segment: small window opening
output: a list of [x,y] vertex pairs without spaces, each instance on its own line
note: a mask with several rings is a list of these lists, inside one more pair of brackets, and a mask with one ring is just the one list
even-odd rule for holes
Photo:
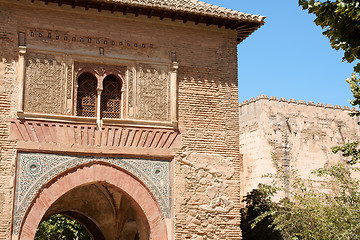
[[83,73],[85,74],[80,75],[78,79],[77,105],[77,116],[88,117],[95,117],[96,115],[96,88],[97,82],[96,77],[88,73]]
[[121,83],[118,78],[112,75],[106,76],[103,82],[103,89],[101,97],[101,108],[102,118],[108,118],[117,119],[121,117]]

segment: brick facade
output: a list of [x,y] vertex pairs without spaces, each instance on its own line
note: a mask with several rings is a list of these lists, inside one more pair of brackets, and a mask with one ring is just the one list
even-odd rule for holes
[[[309,102],[271,98],[263,96],[238,104],[237,45],[263,23],[264,18],[206,5],[208,11],[168,7],[165,12],[162,5],[155,7],[122,4],[120,0],[105,1],[100,5],[95,1],[50,1],[0,0],[0,239],[32,239],[37,225],[43,217],[56,213],[58,209],[69,210],[66,202],[78,188],[77,198],[81,199],[81,192],[92,188],[93,193],[104,192],[103,202],[114,201],[108,208],[121,213],[119,204],[124,202],[129,211],[137,210],[132,215],[144,229],[139,239],[197,239],[241,239],[240,220],[241,197],[262,181],[261,175],[272,170],[272,153],[281,161],[287,162],[305,176],[312,169],[338,161],[341,155],[331,155],[329,147],[358,138],[360,134],[357,121],[348,117],[349,109]],[[100,99],[105,76],[119,76],[122,86],[120,119],[101,118],[101,109],[88,119],[77,114],[77,78],[84,72],[91,74],[96,80],[96,102]],[[115,232],[105,236],[110,239],[120,237],[119,233]],[[107,219],[97,214],[93,219]],[[226,17],[217,11],[228,12]],[[156,1],[165,5],[170,1]],[[83,184],[89,184],[87,188],[80,189]],[[128,200],[115,202],[123,197]]]
[[4,8],[2,5],[0,12],[1,17],[0,36],[1,51],[0,60],[0,239],[9,239],[12,217],[12,209],[14,189],[15,157],[15,144],[13,141],[9,141],[9,124],[8,119],[15,116],[16,96],[17,85],[16,78],[16,68],[17,52],[16,33],[14,30],[14,24],[11,20],[10,13],[10,9]]
[[[18,152],[69,154],[140,158],[154,158],[171,162],[171,187],[172,191],[171,216],[165,220],[169,239],[240,239],[240,176],[241,160],[239,152],[237,77],[237,56],[238,32],[233,29],[211,25],[167,19],[151,18],[141,15],[137,17],[133,14],[112,14],[108,11],[99,11],[93,8],[86,11],[82,8],[50,3],[20,1],[16,2],[3,0],[0,4],[0,41],[2,45],[0,69],[1,139],[0,239],[10,239],[15,197],[14,183]],[[131,82],[142,77],[130,71],[123,74],[126,79],[124,118],[118,121],[105,120],[100,124],[93,119],[85,120],[74,116],[72,88],[77,74],[75,61],[100,66],[101,64],[122,66],[139,71],[138,65],[145,69],[162,69],[169,72],[167,88],[155,87],[149,92],[141,92],[141,86]],[[139,97],[152,93],[166,96],[167,102],[161,105],[151,97],[145,101]],[[23,225],[25,231],[23,236],[33,236],[35,226]],[[25,65],[21,65],[18,42],[27,49],[23,56]],[[31,216],[36,199],[27,212],[26,219],[36,217],[37,223],[42,216]],[[172,55],[175,51],[179,70],[173,70]],[[25,68],[23,97],[21,85],[22,68]],[[166,116],[150,107],[166,108]],[[175,87],[171,81],[174,75],[177,79]],[[102,132],[96,132],[98,125],[102,124]],[[143,115],[144,111],[155,112],[151,115]],[[157,70],[150,70],[150,77],[155,74]],[[152,133],[153,140],[147,144]],[[10,124],[12,136],[9,137]]]

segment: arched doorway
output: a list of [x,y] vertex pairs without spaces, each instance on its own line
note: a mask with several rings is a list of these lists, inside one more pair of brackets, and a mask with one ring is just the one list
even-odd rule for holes
[[147,221],[135,210],[136,208],[129,197],[118,191],[112,186],[97,182],[77,187],[67,192],[54,202],[43,216],[43,220],[55,214],[62,214],[71,217],[81,223],[96,240],[114,239],[125,240],[136,240],[136,238],[147,240],[149,239],[149,227]]
[[66,172],[49,182],[41,191],[33,202],[23,221],[19,237],[21,239],[34,239],[35,234],[37,227],[41,220],[57,213],[61,213],[69,216],[81,222],[90,232],[94,236],[99,236],[94,239],[118,240],[127,239],[142,240],[155,239],[167,240],[167,235],[166,224],[158,205],[155,199],[145,186],[138,180],[134,177],[118,168],[102,163],[93,163],[85,166],[81,166]]

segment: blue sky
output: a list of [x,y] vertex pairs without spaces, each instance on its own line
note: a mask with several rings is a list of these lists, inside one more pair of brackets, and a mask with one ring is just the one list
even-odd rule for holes
[[313,23],[315,16],[309,14],[300,7],[297,0],[279,0],[275,1],[263,0],[204,0],[209,3],[243,12],[259,15],[266,16],[266,24],[259,29],[238,46],[239,90],[239,101],[243,101],[262,94],[291,99],[328,103],[333,105],[350,106],[348,101],[352,96],[348,85],[345,81],[352,73],[354,64],[350,64],[342,61],[343,52],[332,49],[327,38],[322,35],[322,29]]

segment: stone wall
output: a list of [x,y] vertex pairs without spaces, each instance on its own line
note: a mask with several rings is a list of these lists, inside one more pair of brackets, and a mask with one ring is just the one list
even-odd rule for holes
[[15,146],[14,142],[9,140],[9,122],[5,121],[12,115],[13,94],[14,84],[16,81],[15,75],[16,67],[14,60],[7,58],[0,59],[0,239],[7,239],[9,235],[12,216],[11,218],[14,189],[14,174]]
[[340,153],[336,154],[332,153],[330,147],[339,145],[359,139],[360,134],[358,122],[358,118],[352,118],[348,114],[356,109],[351,109],[348,107],[333,106],[329,104],[315,103],[310,101],[306,103],[302,100],[297,101],[293,99],[288,100],[283,98],[269,97],[262,95],[240,104],[240,151],[243,156],[243,181],[242,196],[257,187],[257,183],[268,181],[261,176],[267,173],[276,171],[273,164],[273,159],[280,161],[280,163],[292,169],[296,169],[301,176],[307,177],[314,169],[327,166],[343,159]]
[[[179,199],[176,203],[176,219],[177,239],[187,238],[192,239],[240,239],[239,218],[240,200],[233,194],[240,194],[240,160],[237,146],[238,142],[238,119],[237,80],[235,73],[236,66],[235,43],[232,43],[234,48],[232,55],[221,65],[229,67],[216,69],[211,66],[204,68],[188,66],[180,69],[179,98],[179,122],[180,128],[186,131],[182,134],[184,150],[176,161],[175,195]],[[206,63],[204,58],[202,62]]]
[[9,239],[10,230],[12,218],[12,209],[14,189],[15,155],[14,142],[9,140],[9,123],[7,119],[15,116],[17,82],[16,76],[17,68],[16,62],[17,58],[17,35],[14,22],[11,18],[11,10],[0,5],[0,78],[0,239]]
[[[153,73],[162,81],[150,87],[146,85],[141,86],[147,91],[141,93],[149,100],[135,99],[135,94],[142,89],[135,83],[127,86],[129,101],[129,116],[142,116],[146,119],[164,121],[169,119],[170,110],[168,103],[158,96],[154,99],[149,94],[161,91],[174,91],[178,93],[177,115],[177,128],[181,134],[182,147],[177,150],[176,157],[172,160],[172,207],[171,218],[167,220],[170,239],[241,239],[240,222],[240,163],[238,126],[237,65],[237,52],[236,31],[203,24],[185,23],[168,19],[160,20],[154,17],[114,14],[106,11],[88,10],[50,3],[46,5],[42,2],[0,0],[0,29],[0,41],[7,48],[1,48],[0,78],[1,84],[0,100],[2,115],[0,138],[1,156],[0,201],[0,205],[0,239],[10,239],[14,191],[13,180],[15,175],[14,166],[16,155],[15,142],[8,140],[9,123],[5,119],[14,119],[20,104],[16,68],[18,59],[18,32],[25,33],[27,50],[36,54],[48,53],[62,56],[62,58],[51,57],[37,64],[43,66],[55,63],[56,69],[43,79],[37,79],[36,67],[31,69],[32,60],[31,56],[27,61],[29,68],[25,77],[43,82],[54,81],[55,86],[63,89],[61,94],[57,91],[50,93],[44,88],[34,93],[25,85],[25,111],[39,107],[39,99],[49,98],[52,93],[63,100],[54,104],[54,109],[41,109],[43,113],[69,115],[69,100],[72,93],[68,90],[71,83],[67,77],[59,78],[58,71],[67,76],[71,73],[69,56],[74,56],[75,61],[86,62],[111,65],[120,58],[122,66],[126,65],[133,70],[126,75],[128,83],[133,82],[135,77],[142,77]],[[179,66],[177,86],[169,84],[170,78],[163,71],[171,69],[171,52],[175,52]],[[141,112],[154,105],[156,99],[161,99],[162,111],[149,115]],[[154,66],[149,70],[141,70],[139,66]],[[133,71],[137,70],[144,72],[138,76]],[[143,102],[142,108],[136,105]],[[167,95],[168,101],[174,101]],[[53,152],[42,149],[42,152]]]

